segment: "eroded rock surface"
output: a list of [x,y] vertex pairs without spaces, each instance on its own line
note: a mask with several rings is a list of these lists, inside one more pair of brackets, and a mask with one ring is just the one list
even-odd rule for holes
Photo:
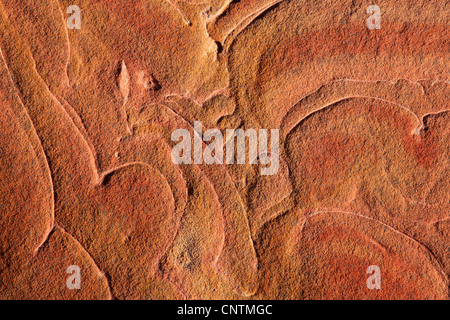
[[[0,0],[0,299],[448,299],[450,267],[450,116],[448,99],[450,95],[450,3],[438,0],[403,1],[381,0],[375,4],[381,8],[381,28],[369,29],[366,22],[371,14],[366,11],[373,1],[221,0],[40,0]],[[183,128],[194,140],[196,120],[206,129],[279,129],[279,167],[275,175],[262,175],[258,164],[174,164],[172,132]],[[381,271],[381,289],[369,289],[367,267],[378,266]],[[68,8],[74,4],[80,8],[81,28],[68,28]],[[81,288],[69,288],[70,266],[81,269]]]

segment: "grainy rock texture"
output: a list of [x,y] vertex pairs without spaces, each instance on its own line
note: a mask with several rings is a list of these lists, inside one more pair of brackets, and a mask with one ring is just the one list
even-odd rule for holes
[[[450,72],[450,2],[446,0],[337,0],[0,0],[0,299],[448,299],[450,267]],[[279,169],[275,175],[261,175],[261,164],[175,164],[172,160],[172,132],[184,128],[194,136],[194,121],[202,121],[203,129],[279,129]],[[367,8],[375,3],[381,10],[380,28],[369,29]],[[381,289],[369,289],[367,267],[378,266],[381,272]],[[68,288],[69,266],[79,266],[82,288]],[[67,21],[75,13],[67,10],[72,5],[80,7],[80,28],[69,28]]]

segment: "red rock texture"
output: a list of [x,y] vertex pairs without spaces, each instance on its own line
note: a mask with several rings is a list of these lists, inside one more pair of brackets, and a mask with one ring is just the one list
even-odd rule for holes
[[[0,299],[448,299],[450,267],[450,111],[450,2],[439,0],[400,1],[224,0],[75,0],[0,0]],[[204,129],[280,129],[280,168],[274,176],[261,176],[258,165],[175,165],[171,159],[173,130],[186,129],[193,134],[194,121],[202,121]],[[366,8],[374,3],[381,8],[381,29],[368,29]],[[370,290],[366,284],[368,266],[381,267],[381,289]],[[67,28],[67,8],[73,4],[81,8],[81,29]],[[67,288],[68,266],[81,267],[81,289]]]

